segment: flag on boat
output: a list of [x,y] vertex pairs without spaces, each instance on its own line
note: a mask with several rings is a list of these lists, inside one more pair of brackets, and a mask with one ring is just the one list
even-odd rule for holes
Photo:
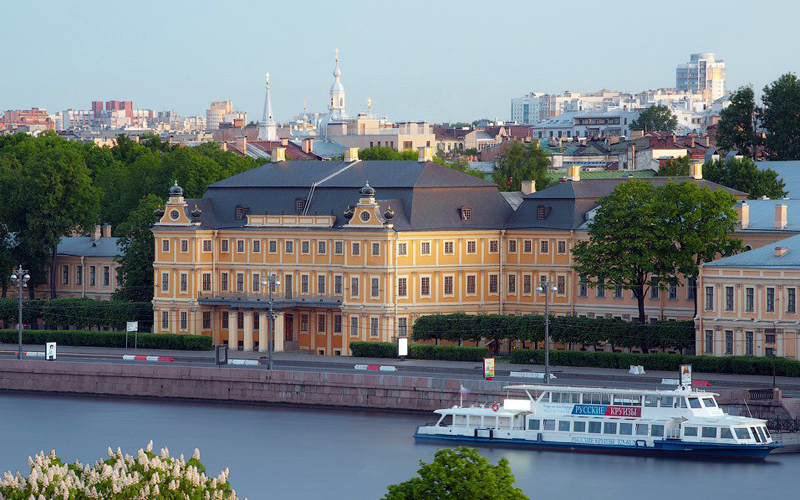
[[460,394],[462,397],[468,395],[470,391],[462,385],[460,387]]

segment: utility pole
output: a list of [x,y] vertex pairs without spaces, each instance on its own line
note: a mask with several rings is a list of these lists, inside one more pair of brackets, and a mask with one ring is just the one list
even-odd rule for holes
[[545,331],[544,335],[545,339],[545,360],[544,383],[548,385],[550,381],[549,358],[550,343],[549,326],[549,296],[551,292],[557,292],[557,286],[548,280],[540,282],[540,284],[536,290],[544,295],[545,301],[545,310],[544,315],[545,327]]
[[275,287],[280,285],[280,283],[277,279],[277,275],[273,274],[269,274],[267,280],[262,281],[262,286],[268,287],[269,299],[268,347],[268,369],[273,370],[274,331],[275,322],[274,311],[274,305],[273,292]]
[[11,276],[11,280],[18,288],[18,359],[23,360],[22,341],[23,326],[22,307],[22,299],[23,287],[27,288],[27,283],[30,279],[27,270],[24,270],[20,264],[18,269],[14,270]]

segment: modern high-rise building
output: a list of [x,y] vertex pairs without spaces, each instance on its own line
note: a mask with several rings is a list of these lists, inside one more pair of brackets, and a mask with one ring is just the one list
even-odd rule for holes
[[689,63],[678,65],[676,71],[676,87],[678,91],[689,91],[704,94],[712,100],[718,99],[724,96],[725,88],[726,69],[724,61],[716,60],[714,52],[691,54]]

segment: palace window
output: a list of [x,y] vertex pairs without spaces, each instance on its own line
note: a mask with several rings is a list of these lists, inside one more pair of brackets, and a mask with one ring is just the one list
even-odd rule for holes
[[242,273],[237,273],[236,278],[236,291],[239,292],[243,292],[244,290],[244,274]]
[[539,205],[537,208],[537,217],[539,220],[543,220],[547,218],[550,212],[550,207],[548,207],[544,205]]
[[531,294],[532,292],[532,284],[531,275],[529,274],[524,274],[523,277],[523,294]]
[[268,245],[268,250],[270,254],[275,254],[278,252],[277,247],[277,240],[269,240]]
[[252,290],[255,294],[260,292],[260,273],[253,273],[252,278]]
[[183,239],[181,240],[180,241],[180,252],[183,253],[188,253],[188,241],[189,240]]
[[796,288],[788,288],[787,291],[788,295],[787,296],[787,313],[796,313]]
[[221,252],[223,253],[227,253],[229,250],[229,240],[225,239],[221,240]]
[[378,242],[372,242],[371,247],[371,255],[374,256],[379,256],[380,254],[380,243]]
[[745,338],[745,345],[746,355],[750,356],[754,355],[754,332],[750,331],[745,333],[746,340]]
[[79,265],[77,266],[76,267],[76,278],[75,282],[78,286],[82,285],[83,279],[83,266]]
[[202,328],[207,330],[212,328],[211,327],[211,311],[203,311],[202,314]]
[[334,244],[334,254],[337,255],[342,255],[343,253],[343,242],[341,241],[335,241]]
[[398,318],[398,336],[401,337],[407,337],[408,333],[407,318],[405,317],[402,317]]
[[168,292],[169,290],[169,273],[163,271],[162,276],[162,291],[164,292]]
[[557,293],[560,295],[564,295],[566,290],[566,280],[565,276],[561,275],[556,277],[558,278],[556,280],[557,284]]
[[306,204],[306,200],[303,198],[296,198],[295,203],[295,208],[296,214],[303,214]]
[[588,286],[587,277],[585,274],[581,274],[579,278],[579,285],[578,296],[581,297],[587,297],[588,295]]
[[237,247],[236,249],[237,253],[245,253],[245,241],[240,239],[236,241]]
[[180,292],[185,294],[188,290],[188,274],[186,273],[180,273]]
[[324,314],[317,314],[317,333],[322,334],[320,333],[325,333],[326,327],[326,318]]
[[168,239],[162,239],[162,252],[164,252],[165,253],[170,251],[170,240]]
[[705,309],[710,311],[714,309],[714,290],[713,286],[705,286]]
[[306,240],[302,240],[304,241],[301,241],[301,254],[306,255],[310,254],[310,241]]
[[302,294],[308,294],[309,292],[309,275],[307,274],[302,274],[301,277],[301,290],[300,290]]
[[452,276],[445,276],[444,279],[444,295],[447,296],[452,296],[454,292],[454,277]]
[[96,267],[91,265],[89,269],[90,273],[89,280],[89,285],[92,287],[96,286]]
[[444,244],[444,254],[447,255],[453,255],[454,253],[454,242],[452,241],[445,241]]
[[361,246],[360,242],[352,242],[351,247],[351,254],[354,256],[359,256],[360,254],[360,250]]
[[293,254],[294,252],[294,244],[293,240],[286,240],[285,243],[285,253],[288,254]]
[[203,273],[202,276],[202,291],[211,291],[211,274],[209,273]]
[[508,293],[512,295],[516,295],[516,275],[512,274],[509,274],[507,278],[508,280]]
[[340,314],[335,314],[333,320],[334,318],[333,327],[333,333],[336,334],[341,334],[342,332],[342,315]]
[[210,240],[203,240],[202,245],[202,251],[208,253],[212,252],[212,241]]
[[235,219],[238,220],[243,220],[248,213],[249,215],[249,209],[247,206],[241,205],[237,205],[235,208]]
[[425,276],[427,277],[421,277],[420,280],[420,295],[422,296],[429,297],[430,295],[430,277]]
[[725,287],[725,311],[734,311],[734,288],[730,286]]
[[324,275],[318,275],[317,293],[323,296],[326,292],[326,276]]
[[705,354],[713,354],[714,334],[713,330],[705,330]]
[[775,287],[767,287],[766,292],[766,312],[775,312]]
[[350,291],[352,297],[357,297],[359,294],[359,277],[355,276],[354,276],[352,277],[351,278],[351,287]]
[[228,273],[224,272],[220,274],[220,283],[221,291],[228,291]]
[[471,207],[466,206],[462,206],[460,210],[462,220],[467,221],[471,220],[472,218],[472,211]]
[[307,314],[301,314],[301,331],[304,332],[308,332],[309,330],[309,315]]
[[499,253],[499,241],[497,240],[490,240],[489,243],[489,253]]
[[321,240],[317,242],[318,246],[318,255],[326,255],[327,251],[327,243],[325,240]]
[[469,254],[476,254],[476,248],[477,244],[476,240],[468,240],[467,243],[467,248],[466,253]]
[[748,287],[745,292],[745,308],[747,312],[754,312],[754,288]]
[[428,241],[424,241],[420,243],[420,254],[423,255],[430,255],[431,253],[431,243]]
[[557,253],[560,254],[566,254],[566,241],[562,240],[558,240],[560,241],[557,241]]
[[405,242],[401,242],[403,243],[398,243],[398,256],[406,256],[407,254],[407,243]]
[[260,253],[261,251],[261,240],[259,239],[254,239],[252,242],[252,252],[255,253]]
[[547,240],[541,240],[540,243],[540,253],[543,254],[548,254],[549,252],[549,241]]
[[508,253],[513,254],[517,253],[517,241],[515,240],[509,240],[508,243]]
[[358,337],[359,335],[359,320],[358,316],[351,316],[350,321],[350,336],[353,337]]
[[734,354],[733,353],[733,331],[729,330],[725,330],[725,354],[730,355]]
[[343,277],[340,275],[335,275],[334,278],[334,295],[342,295],[343,293]]
[[380,293],[379,288],[380,282],[379,278],[375,277],[371,278],[371,297],[379,297]]
[[180,330],[184,331],[188,329],[188,313],[185,311],[180,311]]
[[403,277],[401,277],[397,279],[397,288],[398,292],[397,293],[399,297],[407,297],[407,278]]
[[162,311],[161,316],[161,329],[164,330],[169,330],[169,312],[167,311]]
[[529,254],[532,253],[532,240],[524,240],[523,243],[523,253]]
[[376,338],[379,336],[379,318],[375,317],[373,317],[369,319],[371,323],[370,326],[370,333],[371,337]]
[[489,293],[494,294],[498,293],[499,283],[498,275],[494,274],[490,274],[489,277]]
[[474,275],[467,275],[466,282],[466,292],[468,295],[472,295],[476,294],[476,276]]

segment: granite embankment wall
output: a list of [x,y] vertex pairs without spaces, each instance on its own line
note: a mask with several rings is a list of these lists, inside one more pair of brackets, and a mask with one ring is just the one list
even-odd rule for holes
[[219,402],[278,404],[405,411],[430,411],[458,404],[461,384],[470,390],[469,401],[485,402],[501,401],[504,394],[502,382],[356,373],[326,373],[276,370],[156,365],[87,363],[8,359],[0,361],[0,390],[36,393],[112,396]]

